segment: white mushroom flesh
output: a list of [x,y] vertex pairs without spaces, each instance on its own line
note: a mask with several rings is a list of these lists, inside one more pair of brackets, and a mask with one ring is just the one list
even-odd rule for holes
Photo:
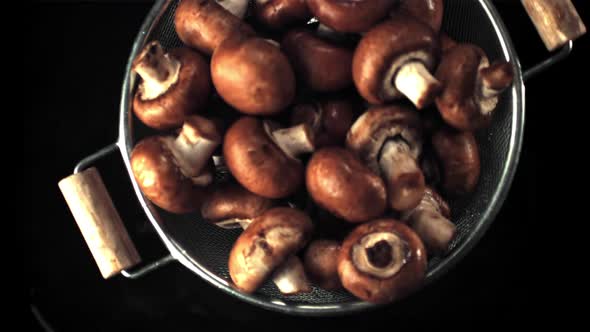
[[394,276],[405,264],[408,258],[409,252],[407,244],[398,235],[391,232],[376,232],[363,236],[358,243],[353,246],[352,251],[352,262],[357,269],[374,277],[385,279]]
[[416,51],[405,54],[399,57],[391,64],[383,78],[381,93],[383,99],[388,100],[400,99],[405,94],[415,105],[418,98],[429,88],[431,84],[441,84],[429,73],[428,68],[433,68],[434,64],[434,58],[428,53],[424,51]]
[[246,13],[248,6],[249,0],[216,0],[216,2],[234,15],[241,19],[243,19]]
[[142,100],[151,100],[156,98],[168,91],[170,87],[178,81],[181,65],[180,61],[169,55],[164,52],[160,44],[155,40],[145,48],[134,62],[134,66],[133,70],[142,78],[139,88],[140,96]]
[[480,112],[484,115],[489,115],[496,108],[498,101],[498,95],[502,92],[488,87],[483,84],[483,80],[480,74],[481,73],[481,69],[489,67],[490,63],[487,57],[482,57],[481,61],[478,67],[478,72],[476,78],[476,85],[475,102],[480,105]]
[[[395,179],[399,178],[403,174],[411,174],[421,172],[416,160],[416,158],[412,153],[410,147],[403,140],[399,139],[398,140],[392,139],[394,140],[389,140],[384,144],[379,157],[379,166],[384,178],[390,183]],[[411,188],[400,188],[403,190],[407,189],[410,190],[414,190]]]
[[264,121],[263,124],[264,130],[271,139],[286,155],[294,159],[301,154],[310,153],[314,151],[314,143],[313,132],[311,128],[308,124],[301,124],[288,128],[276,129],[277,125],[270,121]]
[[288,295],[291,294],[295,294],[303,292],[309,292],[311,289],[302,264],[299,258],[295,256],[290,256],[284,263],[277,268],[272,277],[273,281],[282,294]]

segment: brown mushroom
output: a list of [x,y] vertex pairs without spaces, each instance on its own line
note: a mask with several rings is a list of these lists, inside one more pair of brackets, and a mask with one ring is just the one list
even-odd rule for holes
[[223,154],[227,167],[238,182],[248,190],[261,196],[269,198],[283,198],[292,194],[299,188],[303,181],[304,166],[296,157],[301,154],[311,152],[314,148],[312,133],[310,127],[304,124],[284,129],[277,129],[275,123],[264,121],[251,117],[243,117],[233,124],[226,133],[223,145]]
[[369,102],[375,104],[383,104],[406,96],[419,110],[430,104],[441,89],[440,83],[428,72],[433,69],[439,56],[439,39],[432,29],[423,23],[411,17],[396,16],[395,19],[387,20],[368,31],[361,40],[354,54],[353,61],[353,79],[360,94]]
[[[227,38],[233,35],[242,34],[253,35],[254,31],[238,17],[233,14],[214,0],[181,0],[176,9],[174,21],[177,34],[182,42],[187,45],[200,51],[205,54],[211,55],[218,46]],[[237,14],[240,11],[235,10]]]
[[306,175],[307,190],[314,201],[321,207],[335,215],[349,222],[357,223],[366,221],[382,215],[386,207],[386,193],[384,184],[381,178],[360,162],[350,151],[337,147],[328,147],[319,150],[313,154],[307,166]]
[[443,32],[440,33],[440,38],[441,50],[443,54],[445,53],[454,47],[458,45],[458,43],[447,34]]
[[[229,273],[236,287],[246,293],[252,293],[280,266],[306,245],[311,236],[313,225],[308,216],[295,208],[276,207],[267,211],[255,219],[250,225],[239,237],[231,250],[229,258]],[[284,280],[278,274],[279,283]],[[285,271],[285,273],[292,273],[292,271]],[[295,266],[293,268],[304,268]]]
[[289,61],[274,42],[260,38],[252,38],[239,35],[226,40],[216,49],[211,61],[211,72],[213,83],[219,94],[224,100],[242,113],[253,115],[269,115],[278,113],[285,109],[292,101],[295,95],[295,77]]
[[355,115],[353,103],[349,99],[339,98],[326,98],[322,100],[314,103],[309,103],[299,104],[294,107],[291,116],[291,125],[308,124],[314,132],[316,149],[317,148],[333,145],[339,145],[344,142],[347,133],[354,121]]
[[198,210],[205,193],[204,187],[212,182],[212,173],[204,171],[211,162],[211,156],[216,147],[220,144],[221,138],[212,122],[204,118],[194,115],[187,117],[180,133],[177,138],[170,136],[155,136],[146,138],[139,142],[134,148],[131,155],[131,165],[133,173],[144,195],[155,204],[164,209],[174,213],[184,213]]
[[442,186],[445,192],[454,195],[460,195],[473,192],[478,182],[480,171],[480,159],[478,146],[475,138],[471,132],[462,132],[449,128],[441,128],[432,136],[432,144],[442,169]]
[[381,174],[387,187],[389,206],[394,209],[400,211],[411,209],[418,205],[424,193],[425,185],[424,177],[417,161],[422,149],[421,130],[420,119],[417,112],[400,106],[375,107],[364,113],[352,126],[347,136],[347,147],[352,151],[376,174]]
[[203,109],[209,97],[211,89],[211,81],[208,64],[199,54],[187,48],[180,48],[172,49],[169,53],[165,53],[157,40],[149,43],[133,61],[132,68],[142,79],[135,94],[133,101],[133,111],[142,122],[150,127],[162,130],[181,126],[186,116]]
[[273,30],[279,30],[295,24],[307,21],[311,18],[311,13],[308,8],[306,0],[254,0],[254,12],[257,20],[267,27]]
[[444,8],[443,0],[401,0],[396,3],[391,12],[391,16],[402,15],[410,15],[415,18],[430,26],[437,33],[441,30]]
[[304,267],[307,274],[313,282],[323,289],[330,290],[338,289],[342,287],[338,273],[338,258],[340,250],[340,244],[334,240],[319,239],[311,242],[305,252],[304,257]]
[[312,90],[322,92],[337,91],[352,85],[352,66],[353,50],[338,45],[315,36],[311,31],[303,29],[293,29],[288,32],[283,39],[281,44],[281,48],[290,60],[299,79]]
[[388,303],[404,297],[422,285],[427,267],[427,253],[421,240],[409,227],[394,219],[379,219],[358,226],[344,241],[339,256],[338,271],[343,287],[357,297],[368,302],[381,303]]
[[467,44],[461,44],[454,47],[445,53],[436,72],[436,77],[444,87],[441,94],[436,99],[436,105],[445,122],[454,127],[461,130],[473,131],[488,126],[491,120],[493,112],[498,102],[498,95],[513,83],[513,69],[511,64],[500,60],[490,65],[489,61],[483,50],[475,45]]
[[364,32],[368,30],[380,20],[385,17],[394,5],[397,0],[307,0],[308,6],[314,16],[323,24],[334,30],[342,32]]
[[443,254],[448,251],[451,242],[457,234],[455,225],[449,220],[450,216],[450,209],[446,201],[437,193],[431,188],[427,188],[423,197],[419,205],[414,209],[403,214],[402,218],[418,235],[424,243],[429,252],[433,254]]

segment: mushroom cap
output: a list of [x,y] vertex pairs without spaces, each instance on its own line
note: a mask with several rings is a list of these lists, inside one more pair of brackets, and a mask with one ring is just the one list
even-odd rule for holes
[[301,162],[286,155],[268,136],[265,131],[261,120],[251,117],[242,117],[231,126],[226,133],[223,145],[223,153],[226,164],[232,174],[240,184],[250,191],[261,196],[269,198],[283,198],[295,192],[303,182],[303,166]]
[[442,168],[442,186],[446,193],[456,195],[460,195],[473,192],[478,182],[480,173],[480,161],[478,145],[474,136],[471,132],[461,132],[448,127],[442,128],[433,134],[432,139],[432,144]]
[[278,30],[300,22],[303,22],[311,18],[311,13],[308,8],[306,0],[258,0],[254,2],[254,12],[257,20],[269,28],[274,30]]
[[379,165],[379,156],[381,149],[388,139],[400,136],[409,146],[411,155],[417,160],[422,148],[422,141],[421,137],[422,133],[420,117],[416,112],[403,106],[389,105],[390,106],[375,107],[371,108],[358,118],[348,132],[346,143],[348,148],[352,151],[374,172],[378,174],[381,173]]
[[400,15],[410,15],[430,26],[437,33],[441,30],[444,8],[443,0],[402,0],[398,2],[398,6],[394,6],[393,15],[399,14]]
[[179,61],[181,66],[178,76],[178,80],[164,93],[153,99],[144,99],[140,89],[137,89],[133,101],[133,109],[135,114],[144,124],[155,129],[162,130],[178,127],[182,125],[187,115],[197,112],[205,107],[211,91],[211,81],[209,69],[209,65],[201,55],[187,48],[176,48],[169,51],[169,55]]
[[236,34],[244,34],[253,35],[255,34],[251,27],[213,0],[181,0],[176,9],[174,21],[177,34],[182,42],[187,45],[198,50],[207,55],[211,55],[218,46],[227,38]]
[[182,173],[169,147],[163,137],[155,136],[142,139],[133,149],[131,156],[131,165],[133,173],[142,191],[147,198],[155,204],[165,210],[175,213],[188,213],[199,209],[201,202],[206,192],[205,188],[194,185],[192,181]]
[[385,211],[387,197],[384,183],[380,177],[362,164],[350,151],[337,147],[328,147],[319,150],[313,154],[307,166],[306,175],[307,189],[313,200],[321,207],[341,218],[350,222],[363,222],[379,216]]
[[303,29],[295,29],[288,31],[281,43],[281,48],[290,60],[299,79],[312,90],[322,92],[337,91],[352,85],[352,66],[353,50],[340,46],[317,37],[311,31]]
[[401,93],[395,87],[393,82],[383,82],[391,75],[390,71],[393,64],[409,54],[421,53],[419,60],[429,69],[433,69],[439,54],[439,38],[429,26],[411,17],[396,16],[395,18],[384,21],[367,32],[360,41],[355,51],[353,59],[353,79],[359,93],[368,101],[373,104],[382,104],[390,99],[384,91],[384,83],[390,84],[395,96],[401,97]]
[[255,219],[236,241],[230,253],[228,265],[231,278],[239,290],[249,293],[254,292],[271,274],[277,267],[291,255],[303,248],[310,239],[313,229],[312,220],[304,213],[294,208],[278,207],[269,210]]
[[[339,256],[338,271],[343,286],[354,295],[366,301],[377,303],[388,303],[404,297],[422,285],[427,267],[427,255],[425,247],[416,233],[407,226],[394,219],[380,219],[362,224],[355,228],[343,242],[341,248]],[[368,235],[374,233],[388,233],[398,237],[404,245],[406,252],[404,256],[405,262],[398,271],[389,277],[383,278],[363,272],[356,267],[353,260],[353,252],[356,246]]]
[[269,41],[261,38],[238,36],[226,40],[216,49],[211,61],[211,72],[213,83],[219,94],[227,103],[243,113],[254,115],[269,115],[278,113],[285,109],[292,101],[295,95],[295,76],[287,58],[276,45]]
[[386,16],[387,14],[394,5],[397,0],[306,0],[309,8],[315,17],[323,24],[334,30],[342,32],[364,32],[370,29],[373,25]]
[[252,219],[268,210],[274,205],[273,201],[255,194],[248,191],[238,184],[232,182],[223,184],[217,187],[205,198],[201,207],[201,216],[208,221],[213,222],[234,219]]
[[327,290],[342,288],[338,272],[338,258],[340,250],[340,245],[337,241],[322,239],[311,241],[305,252],[304,257],[304,265],[306,273],[312,281],[322,288]]

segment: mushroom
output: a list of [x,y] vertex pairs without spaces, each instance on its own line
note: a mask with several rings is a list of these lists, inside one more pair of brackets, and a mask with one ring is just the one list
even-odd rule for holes
[[307,0],[308,7],[314,16],[323,24],[334,30],[342,32],[364,32],[368,30],[375,24],[387,15],[387,14],[394,5],[397,0]]
[[411,228],[415,231],[424,243],[429,252],[435,254],[443,254],[448,251],[451,241],[456,237],[456,226],[449,220],[450,216],[450,209],[446,201],[431,188],[427,188],[423,197],[419,205],[412,210],[407,212],[402,215],[402,220],[406,221]]
[[243,19],[247,11],[248,7],[249,0],[214,0],[225,9],[235,16],[241,19]]
[[[220,227],[228,229],[235,228],[241,228],[246,229],[254,219],[273,207],[274,203],[272,200],[259,196],[248,191],[238,184],[232,183],[227,183],[217,187],[204,201],[201,207],[201,216],[206,220]],[[292,256],[275,271],[273,280],[281,292],[286,295],[301,293],[311,291],[310,287],[301,262],[296,256]]]
[[338,289],[342,287],[338,273],[338,258],[340,250],[340,244],[336,241],[323,239],[319,239],[311,242],[305,252],[304,257],[304,267],[307,274],[313,282],[323,289],[330,290]]
[[[207,55],[211,55],[216,48],[227,38],[236,34],[241,34],[254,35],[254,30],[239,18],[226,9],[229,8],[240,14],[240,4],[247,5],[247,1],[243,0],[227,0],[233,3],[231,7],[223,1],[225,7],[213,0],[181,0],[176,9],[174,19],[175,29],[179,38],[186,45],[196,49]],[[233,5],[238,3],[238,7]]]
[[478,182],[480,171],[480,160],[477,142],[474,136],[471,132],[462,132],[449,128],[442,128],[434,133],[432,139],[432,144],[442,169],[442,186],[446,193],[456,195],[460,195],[473,192]]
[[311,14],[306,3],[306,0],[254,0],[254,12],[257,20],[267,27],[273,30],[279,30],[297,23],[304,22],[311,18]]
[[282,198],[293,194],[300,186],[303,181],[304,166],[296,157],[301,154],[313,151],[314,147],[311,129],[305,124],[283,129],[277,128],[276,124],[251,117],[242,117],[231,126],[226,133],[223,146],[223,154],[227,167],[238,182],[248,190],[261,196],[269,198]]
[[338,45],[315,36],[312,32],[304,29],[293,29],[288,32],[282,40],[281,47],[283,51],[289,59],[299,79],[312,90],[322,92],[337,91],[352,85],[352,66],[353,50]]
[[326,98],[322,100],[314,103],[309,103],[299,104],[294,107],[291,116],[291,125],[308,124],[314,132],[316,148],[332,145],[339,145],[344,142],[347,133],[353,122],[355,117],[353,104],[350,100],[342,98]]
[[430,26],[437,33],[441,30],[444,7],[443,0],[399,0],[391,12],[391,16],[402,15],[410,15],[415,18]]
[[461,44],[452,48],[445,53],[436,72],[436,77],[444,86],[441,94],[436,99],[436,105],[445,122],[454,127],[461,130],[471,131],[483,128],[489,125],[494,110],[498,102],[498,95],[513,83],[513,66],[501,60],[490,65],[489,61],[483,50],[475,45],[467,44]]
[[382,215],[386,207],[386,193],[385,186],[381,178],[364,165],[350,151],[337,147],[326,147],[315,152],[308,163],[306,173],[306,187],[314,202],[331,213],[349,222],[357,223],[366,221]]
[[423,243],[413,230],[395,219],[380,219],[357,226],[344,241],[339,256],[338,271],[343,287],[360,299],[370,302],[379,303],[388,303],[404,297],[422,285],[427,267],[427,255]]
[[200,116],[193,115],[187,117],[180,133],[176,138],[169,136],[154,136],[143,139],[133,149],[131,156],[131,168],[140,188],[146,197],[161,208],[174,213],[187,213],[198,209],[206,191],[205,187],[213,181],[212,174],[207,170],[207,166],[211,164],[211,156],[221,141],[221,137],[216,128],[214,123]]
[[433,70],[439,54],[439,39],[432,29],[423,23],[411,17],[397,16],[393,19],[387,20],[368,31],[361,40],[354,54],[353,61],[353,79],[360,94],[368,101],[373,104],[383,104],[406,96],[419,110],[430,104],[441,88],[440,84],[428,71]]
[[274,42],[260,38],[238,35],[224,41],[216,50],[211,61],[211,72],[213,83],[219,94],[227,103],[243,113],[253,115],[269,115],[278,113],[285,109],[292,101],[295,95],[295,77],[289,61]]
[[443,55],[448,51],[454,47],[458,45],[458,43],[447,34],[443,32],[440,33],[440,38],[441,50]]
[[172,49],[169,53],[165,53],[158,41],[151,41],[133,61],[132,68],[142,79],[135,94],[133,101],[133,109],[138,118],[149,127],[162,130],[181,126],[186,116],[202,109],[205,105],[209,97],[211,89],[211,81],[208,64],[199,54],[187,48],[180,48]]
[[[228,265],[231,278],[238,289],[247,293],[252,293],[283,263],[292,258],[294,254],[305,246],[310,239],[313,228],[313,224],[306,214],[294,208],[278,207],[269,210],[254,219],[250,226],[244,230],[235,243],[230,253]],[[275,281],[280,283],[285,280],[278,274]],[[287,265],[303,270],[302,265]],[[290,274],[294,272],[288,270],[284,273]]]
[[425,185],[424,177],[417,161],[422,149],[421,130],[420,119],[417,112],[400,106],[375,107],[364,113],[352,126],[347,136],[347,147],[352,151],[374,172],[381,175],[387,187],[388,201],[391,208],[400,211],[411,209],[418,205],[424,193]]

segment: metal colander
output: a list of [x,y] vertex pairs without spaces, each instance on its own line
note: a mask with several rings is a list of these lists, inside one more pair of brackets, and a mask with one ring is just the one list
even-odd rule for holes
[[[131,104],[136,82],[135,74],[131,70],[131,62],[148,41],[159,40],[165,48],[183,46],[174,29],[174,15],[178,0],[161,0],[156,2],[143,24],[136,38],[128,62],[122,91],[118,142],[81,161],[73,172],[78,172],[96,160],[113,151],[120,151],[139,201],[156,231],[169,251],[170,255],[133,271],[125,270],[121,272],[125,277],[136,278],[166,263],[176,260],[216,287],[245,301],[269,309],[293,314],[320,315],[359,311],[376,305],[358,300],[346,291],[328,291],[315,287],[311,293],[284,297],[272,282],[267,282],[253,294],[245,294],[231,287],[227,264],[229,252],[242,230],[225,230],[201,220],[199,215],[177,215],[161,210],[144,197],[131,171],[130,156],[134,145],[142,138],[157,133],[144,125],[133,115]],[[426,283],[432,282],[452,268],[478,242],[497,214],[509,190],[517,165],[523,137],[524,111],[524,93],[523,76],[530,76],[566,56],[572,50],[572,41],[552,58],[523,74],[513,46],[504,24],[489,0],[446,0],[442,29],[459,42],[471,42],[483,48],[491,60],[503,59],[514,66],[515,77],[513,86],[502,94],[491,127],[477,133],[481,160],[481,173],[478,186],[473,194],[450,202],[458,232],[449,252],[445,257],[438,257],[429,261]],[[225,178],[226,174],[218,170],[217,179]]]

